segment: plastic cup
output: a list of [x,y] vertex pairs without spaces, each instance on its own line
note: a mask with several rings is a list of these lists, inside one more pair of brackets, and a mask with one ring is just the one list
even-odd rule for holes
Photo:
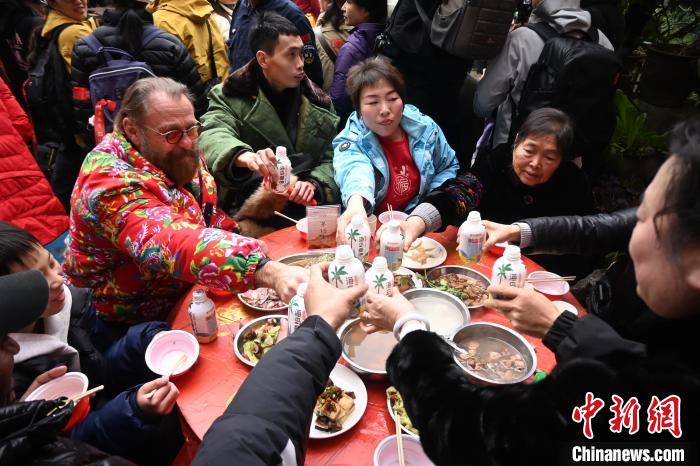
[[306,217],[304,217],[297,222],[296,227],[297,230],[302,238],[302,239],[306,240],[308,235],[308,221]]
[[381,213],[378,217],[378,219],[381,224],[385,224],[392,220],[398,220],[401,222],[405,221],[409,215],[403,212],[399,211],[394,211],[390,212],[386,211]]
[[[391,435],[380,442],[376,448],[374,454],[373,466],[399,466],[399,461],[396,435]],[[406,434],[402,434],[403,447],[405,464],[413,466],[434,466],[423,450],[419,440]]]
[[[549,299],[554,300],[558,299],[565,294],[569,292],[570,288],[569,283],[565,281],[542,281],[535,283],[531,283],[534,289],[548,297]],[[551,272],[543,271],[536,271],[528,274],[528,279],[560,278],[559,275]]]
[[[194,336],[185,331],[180,330],[164,331],[157,334],[146,349],[145,358],[148,368],[155,373],[161,375],[171,374],[171,377],[176,377],[185,373],[193,366],[197,359],[199,354],[199,344]],[[183,354],[187,357],[185,361],[173,369]]]
[[373,214],[368,217],[368,223],[370,231],[371,236],[374,237],[376,233],[377,227],[377,220],[378,220],[376,215]]

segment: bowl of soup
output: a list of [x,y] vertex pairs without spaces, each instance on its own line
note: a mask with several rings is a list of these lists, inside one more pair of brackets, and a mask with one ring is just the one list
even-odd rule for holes
[[342,355],[352,370],[359,374],[370,376],[374,378],[383,378],[387,375],[386,362],[392,350],[398,343],[392,332],[383,331],[367,334],[359,325],[360,319],[354,319],[343,324],[338,333],[342,347]]
[[468,354],[455,352],[454,358],[470,379],[479,383],[493,385],[502,385],[522,382],[528,379],[535,372],[537,365],[537,358],[534,349],[525,338],[513,330],[498,324],[487,322],[474,322],[463,326],[454,333],[451,338],[457,345],[466,350]]
[[430,330],[438,334],[445,336],[450,336],[459,328],[470,321],[470,314],[466,305],[458,298],[447,292],[429,288],[422,288],[420,289],[412,289],[405,292],[404,295],[413,305],[417,313],[426,317],[430,324]]

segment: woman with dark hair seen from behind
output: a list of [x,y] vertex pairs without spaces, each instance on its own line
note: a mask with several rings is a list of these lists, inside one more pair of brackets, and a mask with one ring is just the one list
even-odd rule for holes
[[[104,24],[95,30],[92,35],[102,46],[119,48],[130,54],[137,60],[148,64],[156,76],[169,77],[186,85],[195,98],[195,113],[198,117],[206,111],[206,87],[202,81],[194,61],[185,47],[177,37],[159,29],[153,25],[153,17],[146,9],[147,3],[137,0],[113,0],[114,8],[105,11],[103,17]],[[76,44],[73,53],[73,69],[72,74],[73,100],[78,128],[87,140],[93,141],[92,130],[87,120],[93,115],[94,111],[89,93],[89,75],[102,63],[97,54],[88,44],[87,38],[82,38]]]
[[[390,381],[402,394],[409,417],[420,432],[423,448],[436,464],[454,464],[464,460],[464,438],[470,438],[469,461],[475,464],[559,464],[560,453],[571,454],[570,444],[584,442],[583,425],[575,421],[574,408],[585,405],[587,392],[604,402],[606,408],[591,420],[595,442],[627,442],[633,432],[635,442],[684,442],[678,446],[696,444],[700,431],[700,360],[692,342],[700,327],[700,117],[695,117],[673,129],[670,144],[670,155],[646,190],[629,243],[629,248],[637,283],[637,293],[661,322],[655,331],[663,333],[668,345],[653,346],[621,337],[616,328],[592,313],[580,318],[570,312],[561,312],[544,296],[530,289],[491,285],[486,306],[500,310],[510,319],[515,329],[537,338],[556,354],[558,365],[549,376],[539,383],[495,386],[473,385],[454,361],[452,349],[435,334],[421,330],[422,322],[409,319],[414,309],[401,295],[386,297],[370,294],[362,325],[369,331],[393,329],[399,319],[407,323],[395,329],[402,338],[386,363]],[[623,428],[618,434],[611,427],[613,395],[626,402],[635,397],[640,405],[638,433]],[[663,411],[671,416],[666,429],[654,429],[654,418]],[[673,413],[671,395],[677,396],[678,411]],[[668,428],[671,420],[678,422],[677,429]]]
[[352,30],[352,26],[345,24],[345,18],[342,9],[343,0],[329,0],[326,7],[322,12],[318,19],[317,25],[314,29],[316,41],[316,45],[322,65],[323,71],[323,90],[328,93],[334,79],[335,64],[339,51],[346,41]]
[[346,89],[346,82],[349,69],[354,65],[374,54],[374,48],[376,37],[383,31],[387,13],[386,0],[346,0],[342,7],[346,25],[354,28],[346,43],[340,49],[336,63],[333,81],[329,93],[332,99],[336,112],[341,118],[341,125],[346,121],[353,109],[352,103]]

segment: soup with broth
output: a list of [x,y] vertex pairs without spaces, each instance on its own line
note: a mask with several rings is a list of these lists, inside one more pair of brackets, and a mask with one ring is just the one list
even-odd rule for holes
[[475,337],[462,342],[458,345],[467,350],[469,354],[458,353],[458,357],[462,365],[470,372],[481,377],[497,382],[509,382],[520,378],[527,368],[526,363],[521,353],[511,345],[499,339],[491,337]]
[[411,299],[410,301],[414,306],[417,313],[427,317],[430,323],[430,330],[441,335],[449,335],[459,327],[465,324],[464,316],[461,310],[451,304],[431,297],[425,296]]
[[345,335],[343,339],[343,352],[345,357],[362,367],[374,371],[386,371],[386,361],[394,347],[398,343],[393,334],[394,333],[384,331],[368,334],[363,331],[356,323]]

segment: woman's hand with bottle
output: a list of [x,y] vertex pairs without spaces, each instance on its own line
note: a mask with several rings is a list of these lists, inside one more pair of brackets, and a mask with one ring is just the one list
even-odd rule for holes
[[[409,216],[406,221],[401,222],[400,227],[404,237],[404,252],[408,252],[414,241],[424,235],[426,229],[426,225],[423,219],[418,216]],[[388,224],[383,224],[377,231],[375,237],[379,239],[386,228],[388,228]],[[377,241],[376,245],[377,251],[379,248],[379,241]]]
[[486,228],[487,237],[482,250],[487,251],[497,243],[508,242],[514,242],[516,243],[520,241],[520,227],[515,224],[506,225],[488,221],[483,221],[483,223]]
[[352,220],[353,216],[360,214],[369,230],[369,223],[368,225],[367,214],[364,205],[364,198],[359,195],[354,195],[349,198],[346,210],[338,219],[337,224],[336,241],[337,245],[347,244],[347,238],[345,238],[345,230],[347,226]]
[[392,331],[395,323],[400,318],[405,315],[415,313],[413,305],[394,287],[390,297],[382,294],[378,294],[371,291],[367,293],[367,303],[365,311],[361,314],[360,327],[367,333],[371,333],[382,330]]

